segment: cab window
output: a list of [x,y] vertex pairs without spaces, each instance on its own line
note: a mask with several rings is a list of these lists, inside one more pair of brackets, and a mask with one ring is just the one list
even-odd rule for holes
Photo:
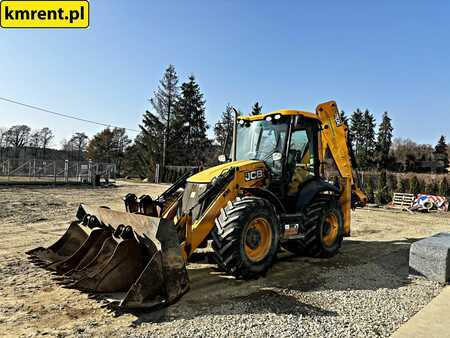
[[289,146],[287,170],[289,176],[288,195],[297,194],[299,185],[309,177],[315,175],[314,160],[315,153],[314,150],[313,133],[310,127],[309,129],[304,129],[294,130],[291,137],[291,141]]

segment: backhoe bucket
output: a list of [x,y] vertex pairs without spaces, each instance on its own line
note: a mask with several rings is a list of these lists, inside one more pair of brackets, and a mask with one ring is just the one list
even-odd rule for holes
[[184,260],[182,256],[176,230],[173,221],[139,214],[114,211],[109,209],[80,205],[77,214],[77,221],[72,222],[64,235],[56,242],[46,249],[41,247],[27,252],[33,262],[57,274],[56,280],[62,283],[64,287],[74,288],[91,293],[97,297],[108,300],[110,304],[123,308],[149,308],[172,303],[188,290],[188,279]]

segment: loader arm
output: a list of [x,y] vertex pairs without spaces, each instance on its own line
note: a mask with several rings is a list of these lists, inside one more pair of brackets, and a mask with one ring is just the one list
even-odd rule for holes
[[[238,195],[239,190],[234,188],[237,186],[237,178],[235,174],[235,168],[231,168],[218,176],[214,182],[209,187],[199,198],[199,202],[189,210],[184,213],[179,222],[178,227],[181,225],[185,227],[185,239],[180,245],[181,251],[184,258],[187,261],[189,257],[208,236],[215,225],[215,220],[219,215],[222,209],[226,206],[228,202],[234,200]],[[192,223],[192,209],[211,198],[211,201],[199,218]]]
[[335,101],[331,101],[317,105],[316,112],[322,124],[321,142],[320,159],[322,163],[325,158],[327,151],[329,151],[335,162],[337,168],[344,182],[340,199],[340,203],[344,214],[344,232],[346,236],[350,236],[350,209],[357,205],[365,205],[367,202],[367,197],[364,192],[360,189],[354,176],[351,158],[351,151],[348,139],[348,127],[342,119]]

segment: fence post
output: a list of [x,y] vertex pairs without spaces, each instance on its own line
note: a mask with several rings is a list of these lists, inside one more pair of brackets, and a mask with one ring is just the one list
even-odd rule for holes
[[88,163],[88,183],[92,183],[92,160],[89,160]]
[[70,161],[66,160],[65,159],[64,170],[64,180],[66,184],[68,181],[68,162]]
[[159,163],[156,164],[155,173],[155,183],[159,184],[160,183],[159,181],[160,165]]
[[56,166],[56,162],[54,159],[53,163],[54,171],[54,182],[56,185],[57,179],[57,171]]
[[94,164],[94,166],[91,178],[91,182],[94,188],[96,187],[96,177],[98,170],[98,163]]
[[112,165],[107,165],[106,180],[107,182],[105,183],[109,184],[110,183],[111,175],[112,167],[113,169]]
[[7,162],[7,169],[8,183],[10,180],[10,159],[8,159]]
[[77,163],[76,166],[76,179],[75,179],[78,184],[80,180],[79,178],[80,164],[80,162],[79,161],[75,162]]

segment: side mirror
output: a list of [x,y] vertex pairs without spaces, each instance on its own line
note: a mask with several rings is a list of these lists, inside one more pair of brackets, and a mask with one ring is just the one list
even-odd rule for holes
[[278,161],[282,159],[282,153],[278,152],[274,152],[276,153],[273,153],[272,157],[273,161]]
[[225,155],[223,154],[222,154],[218,156],[218,161],[222,163],[226,162],[226,160],[227,160]]

